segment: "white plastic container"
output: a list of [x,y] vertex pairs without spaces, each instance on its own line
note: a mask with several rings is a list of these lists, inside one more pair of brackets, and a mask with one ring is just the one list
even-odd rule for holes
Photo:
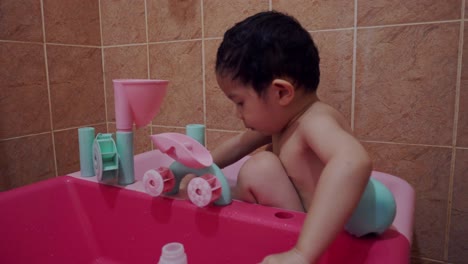
[[177,242],[173,242],[167,244],[163,246],[162,251],[162,253],[159,261],[158,264],[187,264],[187,256],[186,256],[183,244]]

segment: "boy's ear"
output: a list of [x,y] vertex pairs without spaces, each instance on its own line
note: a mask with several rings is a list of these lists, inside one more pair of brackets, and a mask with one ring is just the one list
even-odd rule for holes
[[285,106],[287,105],[294,99],[295,91],[294,85],[288,81],[283,79],[274,79],[272,82],[272,86],[274,93],[275,98],[276,98],[281,106]]

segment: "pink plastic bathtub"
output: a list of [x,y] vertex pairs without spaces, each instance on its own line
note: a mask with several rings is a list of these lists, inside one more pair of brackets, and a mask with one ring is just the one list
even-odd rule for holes
[[[59,177],[5,192],[0,193],[0,263],[122,263],[157,264],[162,246],[170,242],[179,242],[184,245],[189,263],[199,264],[214,263],[258,263],[265,255],[286,250],[295,245],[305,214],[234,201],[231,205],[223,207],[212,206],[200,209],[186,200],[176,200],[162,197],[154,198],[144,193],[140,181],[125,188],[97,184],[94,177],[84,179],[75,174]],[[323,256],[320,263],[345,263],[352,264],[373,263],[386,264],[409,263],[414,205],[414,192],[406,182],[393,176],[376,172],[374,176],[386,184],[395,195],[397,203],[397,215],[392,228],[379,237],[355,238],[343,231]],[[171,159],[164,156],[157,150],[135,156],[137,180],[148,169],[172,163]],[[238,167],[244,160],[224,171],[233,183]]]

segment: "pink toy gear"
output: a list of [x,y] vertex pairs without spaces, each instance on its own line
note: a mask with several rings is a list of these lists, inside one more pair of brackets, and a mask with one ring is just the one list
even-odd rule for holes
[[175,179],[173,173],[167,167],[161,167],[156,170],[152,169],[144,173],[143,179],[143,183],[146,193],[154,197],[158,196],[173,189],[175,185]]
[[215,175],[211,174],[206,174],[199,177],[197,177],[191,180],[188,185],[188,195],[191,202],[199,207],[203,207],[218,199],[220,197],[222,189],[220,181],[216,177]]

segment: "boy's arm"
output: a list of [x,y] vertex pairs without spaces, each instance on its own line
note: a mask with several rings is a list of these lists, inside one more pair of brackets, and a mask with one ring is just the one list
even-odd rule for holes
[[218,167],[223,168],[239,160],[256,149],[269,143],[271,143],[271,136],[266,136],[258,132],[250,130],[247,130],[235,136],[224,142],[211,152],[214,162]]
[[302,134],[307,144],[318,156],[325,165],[316,187],[314,197],[310,205],[296,248],[308,260],[314,263],[343,229],[345,224],[356,207],[367,184],[372,170],[372,164],[369,156],[359,141],[342,128],[334,118],[324,115],[311,122],[304,123]]

